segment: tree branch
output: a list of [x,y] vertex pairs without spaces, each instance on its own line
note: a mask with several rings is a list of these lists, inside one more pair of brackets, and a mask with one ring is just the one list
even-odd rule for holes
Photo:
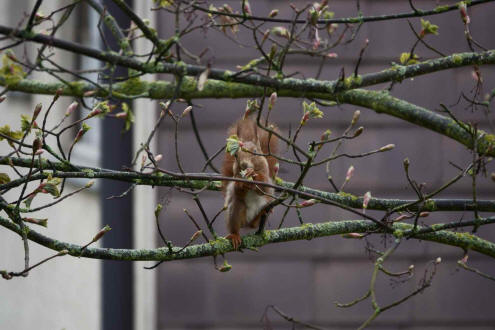
[[[170,253],[168,246],[154,249],[141,249],[83,248],[81,246],[56,240],[30,229],[27,234],[28,239],[48,248],[58,251],[67,250],[70,255],[80,257],[103,259],[135,261],[167,261],[197,258],[222,254],[235,251],[230,241],[222,238],[203,244],[194,245],[184,248],[174,247]],[[301,226],[266,231],[261,235],[252,234],[244,236],[241,247],[247,249],[255,249],[268,244],[300,240],[309,240],[320,237],[339,235],[349,233],[381,233],[380,227],[371,221],[365,220],[349,220],[345,221],[333,221],[315,224],[308,223]],[[413,238],[459,247],[465,250],[471,250],[495,258],[495,244],[468,233],[459,233],[442,230],[442,226],[447,226],[451,224],[435,224],[431,227],[439,230],[422,234],[415,234]],[[495,217],[491,217],[467,222],[452,222],[457,227],[472,226],[474,222],[484,225],[495,223]],[[19,234],[21,233],[19,226],[7,219],[0,217],[0,225]],[[412,224],[396,223],[392,226],[398,236],[413,228]],[[424,228],[418,227],[420,231]]]
[[[184,188],[204,189],[216,191],[221,190],[220,176],[212,173],[186,173],[185,175],[193,179],[182,179],[169,175],[163,174],[159,175],[125,171],[119,171],[88,167],[58,162],[50,162],[43,160],[37,164],[37,168],[43,169],[45,173],[33,174],[29,180],[33,181],[47,178],[49,174],[53,177],[68,178],[84,178],[91,179],[102,178],[128,182],[140,185],[161,186],[174,186]],[[313,198],[317,199],[321,198],[361,210],[364,198],[346,193],[333,193],[310,188],[300,185],[296,191],[303,193],[298,196],[304,199]],[[474,209],[472,199],[429,199],[422,205],[414,204],[407,211],[468,211]],[[416,201],[414,200],[372,198],[369,202],[367,209],[387,211]],[[30,167],[30,159],[12,157],[0,159],[0,164],[10,166],[10,164],[20,167]],[[477,200],[477,209],[481,212],[495,212],[495,201],[487,200]],[[24,183],[27,178],[20,178],[0,186],[0,190],[11,189]],[[293,189],[294,183],[284,181],[279,179],[273,187],[281,191],[285,188]],[[235,180],[243,180],[236,178]]]

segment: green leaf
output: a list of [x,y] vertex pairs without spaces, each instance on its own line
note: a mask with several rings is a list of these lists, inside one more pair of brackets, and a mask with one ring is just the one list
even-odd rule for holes
[[227,140],[226,148],[226,152],[230,153],[232,156],[237,153],[237,152],[240,148],[240,143],[239,139],[237,135],[231,135]]
[[259,64],[264,61],[264,58],[257,58],[252,60],[245,65],[240,67],[240,70],[243,71],[250,70],[254,68]]
[[172,6],[174,4],[174,0],[153,0],[154,4],[157,5],[162,8],[166,8]]
[[123,104],[122,102],[122,109],[126,114],[125,122],[124,131],[128,132],[134,122],[134,115],[131,109],[128,104],[124,102]]
[[418,59],[419,59],[418,55],[414,54],[413,54],[411,59],[411,54],[408,52],[402,52],[400,56],[400,63],[404,65],[407,65],[414,64],[418,63]]
[[38,194],[34,193],[32,194],[31,194],[25,199],[24,203],[27,208],[30,208],[31,204],[33,200],[36,196]]
[[423,34],[431,34],[438,35],[438,25],[433,24],[429,21],[427,20],[421,19],[421,24],[423,32]]
[[224,259],[224,264],[220,267],[217,269],[221,272],[227,272],[231,270],[232,268],[232,266],[225,260]]
[[31,117],[27,115],[23,114],[21,114],[21,131],[24,132],[29,132],[31,128]]
[[9,49],[2,57],[2,67],[0,70],[0,75],[4,77],[7,85],[15,84],[22,80],[26,75],[21,65],[17,64],[12,58],[16,59],[14,53]]
[[0,184],[4,184],[10,182],[11,180],[9,176],[5,173],[0,173]]
[[[0,127],[0,133],[1,133],[10,137],[16,140],[20,140],[23,136],[23,132],[21,131],[12,131],[9,125],[4,125],[6,126]],[[0,137],[0,141],[4,139]]]
[[43,187],[42,193],[43,192],[45,192],[55,197],[59,197],[60,195],[60,193],[56,185],[56,184],[51,183],[47,182]]
[[309,113],[309,116],[312,118],[323,118],[324,113],[317,107],[315,102],[313,102],[310,104],[309,104],[304,101],[303,104],[303,109],[304,113]]
[[154,212],[156,220],[157,218],[158,220],[159,215],[161,212],[163,208],[163,205],[161,204],[157,204],[157,205]]

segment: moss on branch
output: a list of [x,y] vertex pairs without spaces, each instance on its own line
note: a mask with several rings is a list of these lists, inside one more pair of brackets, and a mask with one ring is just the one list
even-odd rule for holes
[[[68,250],[70,255],[89,258],[134,261],[167,261],[196,258],[219,255],[234,251],[229,240],[222,238],[203,244],[194,245],[184,248],[174,247],[171,254],[168,247],[152,249],[123,249],[101,248],[87,248],[83,250],[81,246],[60,241],[48,237],[31,229],[28,233],[28,239],[48,248],[58,251]],[[265,231],[262,235],[251,234],[243,237],[241,248],[250,249],[255,249],[268,244],[300,240],[310,240],[315,238],[338,235],[355,232],[360,233],[366,233],[371,232],[380,233],[380,227],[368,220],[348,220],[344,221],[335,221],[313,224],[308,223],[301,226]],[[423,233],[414,235],[414,238],[429,241],[461,248],[465,250],[471,250],[495,258],[495,244],[471,234],[440,230],[444,228],[450,228],[451,223],[434,225],[437,231]],[[0,225],[20,234],[21,230],[18,225],[7,219],[0,217]],[[393,226],[394,232],[405,233],[413,229],[413,224],[395,223]],[[476,220],[479,225],[487,225],[495,222],[495,217]],[[472,225],[469,221],[463,224],[456,222],[457,226]],[[418,226],[416,230],[420,231],[426,228]]]

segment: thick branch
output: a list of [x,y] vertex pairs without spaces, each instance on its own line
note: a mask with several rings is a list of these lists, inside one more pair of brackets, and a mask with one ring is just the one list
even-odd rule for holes
[[[320,93],[304,92],[305,87],[311,86],[311,81],[305,82],[301,81],[301,88],[292,90],[286,89],[277,91],[279,96],[294,97],[307,97],[331,100],[337,100],[342,103],[353,104],[374,110],[378,113],[384,113],[434,131],[451,138],[470,148],[474,145],[471,134],[464,128],[460,126],[452,119],[438,114],[424,108],[391,96],[388,92],[371,91],[358,89],[342,92],[336,95]],[[197,91],[195,79],[184,79],[181,88],[180,97],[188,99],[197,98],[237,98],[258,97],[263,95],[263,88],[250,85],[209,80],[202,91]],[[81,96],[88,90],[93,90],[94,86],[80,82],[72,83],[72,88],[60,83],[46,83],[39,81],[23,80],[16,84],[8,86],[11,90],[15,90],[32,93],[51,94],[56,92],[61,87],[65,94]],[[152,98],[162,99],[173,96],[175,84],[164,82],[153,82],[139,81],[114,84],[113,89],[116,95],[125,95],[129,89]],[[495,157],[495,136],[479,130],[477,136],[481,138],[477,143],[478,152],[487,154]],[[0,86],[6,81],[0,75]]]
[[[268,87],[279,90],[286,89],[304,94],[309,92],[331,94],[354,88],[363,87],[390,81],[398,81],[411,77],[441,70],[475,64],[495,64],[495,49],[480,53],[461,53],[437,59],[425,61],[417,64],[406,66],[396,66],[378,73],[355,77],[350,77],[343,82],[336,80],[332,81],[304,80],[292,78],[277,79],[258,74],[241,75],[237,72],[210,68],[209,78],[229,82],[236,82],[259,86]],[[169,73],[181,76],[197,76],[207,69],[203,66],[186,64],[182,62],[174,63],[145,63],[127,56],[122,56],[112,52],[107,52],[91,48],[78,44],[40,34],[15,29],[0,25],[0,33],[25,40],[45,44],[79,54],[98,59],[105,62],[137,70],[144,73]]]
[[[28,233],[28,238],[36,243],[57,251],[68,250],[70,255],[80,257],[134,261],[169,261],[173,260],[197,258],[222,254],[234,251],[230,241],[222,238],[205,244],[189,246],[185,248],[173,247],[174,253],[169,253],[169,247],[150,249],[123,249],[101,248],[87,248],[82,251],[82,246],[63,242],[50,238],[31,229]],[[261,235],[252,234],[244,236],[241,247],[255,249],[268,244],[300,240],[308,240],[320,237],[331,236],[356,232],[360,233],[375,232],[380,232],[380,227],[372,222],[365,220],[349,220],[311,224],[306,224],[299,227],[295,227],[266,231]],[[461,233],[439,230],[439,231],[415,235],[415,238],[458,247],[467,250],[475,251],[495,258],[495,244],[468,233]],[[400,235],[412,229],[414,225],[399,223],[394,223],[393,227],[396,235]],[[14,223],[0,216],[0,225],[5,227],[19,234],[22,230]],[[495,217],[475,221],[481,225],[495,223]],[[441,230],[442,224],[431,226]],[[456,222],[458,227],[469,224]],[[423,226],[417,229],[422,230]]]

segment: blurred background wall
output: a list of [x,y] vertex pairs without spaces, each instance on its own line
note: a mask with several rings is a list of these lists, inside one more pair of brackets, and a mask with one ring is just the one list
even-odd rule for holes
[[[267,306],[273,304],[294,318],[310,322],[332,329],[356,329],[372,312],[370,302],[366,301],[348,309],[337,309],[335,302],[349,302],[363,295],[369,287],[372,265],[363,240],[349,240],[338,236],[265,246],[258,252],[231,253],[226,256],[233,269],[225,274],[215,271],[212,258],[162,264],[158,270],[158,329],[258,329],[262,326],[260,321]],[[378,287],[378,301],[383,305],[405,295],[416,287],[428,262],[439,256],[443,259],[432,287],[400,306],[382,314],[372,324],[372,329],[495,329],[495,318],[490,300],[495,293],[494,283],[456,268],[456,261],[462,257],[461,250],[425,242],[409,241],[404,243],[388,262],[391,271],[406,270],[409,265],[415,265],[417,272],[413,279],[403,284],[394,283],[382,278]],[[390,198],[415,198],[415,194],[408,185],[402,167],[403,158],[409,157],[411,163],[410,170],[415,181],[426,183],[426,190],[431,191],[456,175],[457,171],[448,161],[464,166],[472,156],[462,147],[447,138],[400,120],[362,108],[359,124],[365,127],[364,135],[344,145],[342,152],[361,153],[392,143],[396,144],[395,150],[362,159],[340,159],[332,163],[332,174],[339,186],[351,164],[356,171],[344,191],[361,196],[369,190],[375,196]],[[366,38],[370,41],[359,70],[361,74],[375,72],[390,66],[391,62],[397,62],[401,53],[410,51],[415,39],[405,19],[363,24],[354,42],[334,49],[339,58],[325,60],[320,79],[335,80],[343,67],[347,76],[351,74]],[[475,83],[471,75],[472,68],[467,67],[414,78],[395,85],[391,94],[432,110],[438,110],[440,102],[450,106],[457,103],[461,91],[468,95]],[[244,46],[239,46],[220,32],[197,33],[186,38],[183,43],[196,54],[209,47],[202,61],[211,61],[213,67],[234,70],[258,56],[257,51],[248,45],[253,45],[251,32],[241,28],[235,39]],[[194,100],[194,114],[203,140],[210,155],[225,143],[227,127],[243,114],[246,99]],[[201,214],[188,195],[160,188],[158,200],[169,202],[162,214],[162,225],[169,239],[185,243],[196,229],[183,212],[184,207],[201,223]],[[444,53],[468,51],[459,12],[425,18],[440,26],[439,35],[428,37],[427,41]],[[311,138],[316,139],[328,128],[337,136],[347,127],[357,106],[339,106],[325,109],[324,119],[312,121],[304,127],[300,145],[304,146]],[[204,162],[189,120],[182,120],[179,145],[182,163],[186,172],[199,172]],[[489,49],[493,48],[494,40],[492,34],[494,7],[490,4],[470,9],[473,33],[478,41]],[[287,135],[290,125],[294,131],[302,115],[301,99],[279,98],[270,118]],[[332,220],[355,219],[355,215],[327,206],[318,206],[303,210],[304,221],[313,223]],[[364,16],[410,11],[408,1],[360,1]],[[287,72],[298,72],[297,78],[315,78],[321,59],[291,55],[287,61]],[[164,155],[163,166],[170,169],[176,168],[173,147],[173,127],[169,125],[160,130],[159,151]],[[266,15],[273,9],[280,9],[278,17],[293,17],[287,1],[249,1],[254,15]],[[224,205],[221,193],[201,193],[202,201],[210,218]],[[356,16],[356,1],[332,1],[328,5],[337,17]],[[332,192],[323,167],[311,173],[305,180],[305,185]],[[480,126],[489,129],[487,118],[481,113],[471,113],[462,102],[453,108],[459,118],[478,121]],[[470,197],[470,180],[466,177],[460,184],[439,197]],[[445,213],[425,218],[424,223],[471,218],[471,213]],[[493,261],[472,253],[469,262],[493,273],[495,269]],[[479,198],[494,198],[493,181],[480,179]],[[158,20],[161,32],[170,34],[173,30],[172,16],[162,13]],[[495,81],[494,66],[483,66],[482,70],[487,93]],[[271,311],[267,314],[274,329],[288,329],[293,327]],[[281,164],[280,177],[289,181],[294,180],[298,172],[296,168]],[[441,1],[414,1],[415,7],[424,9],[455,2]],[[282,214],[279,209],[270,216],[268,228],[277,228]],[[211,1],[217,8],[227,3],[239,11],[241,1]],[[435,57],[434,53],[420,45],[415,52],[424,58]],[[299,225],[295,212],[291,211],[283,226]],[[383,249],[384,241],[381,236],[368,240],[376,248]],[[224,220],[222,216],[214,225],[220,233],[225,234]],[[486,227],[480,234],[493,240],[495,231]],[[310,1],[292,1],[299,9]],[[419,19],[410,19],[416,30],[420,30]],[[220,168],[222,156],[214,164]],[[266,24],[267,29],[276,25]],[[388,88],[384,85],[373,88]]]
[[[231,253],[226,257],[233,269],[225,274],[214,270],[212,258],[164,263],[155,272],[142,269],[152,263],[139,262],[134,265],[132,284],[116,292],[104,291],[102,284],[102,263],[94,260],[66,257],[57,259],[31,273],[28,278],[0,282],[0,329],[111,329],[112,320],[120,319],[123,313],[134,313],[134,329],[260,329],[266,307],[273,304],[295,318],[333,329],[354,329],[372,313],[370,305],[367,301],[347,310],[339,310],[333,302],[348,302],[364,294],[368,288],[372,267],[365,241],[329,237],[310,241],[276,244],[264,247],[258,252]],[[405,295],[416,287],[428,262],[439,256],[443,259],[432,287],[403,305],[380,316],[373,324],[373,329],[473,329],[478,330],[495,329],[492,304],[495,288],[491,282],[456,268],[456,261],[462,257],[462,251],[425,242],[412,241],[404,243],[388,263],[390,270],[401,271],[414,264],[417,270],[413,280],[400,284],[381,279],[377,288],[379,303],[385,304]],[[458,173],[448,162],[465,165],[471,156],[466,150],[446,138],[404,122],[360,108],[365,133],[358,139],[345,144],[342,150],[351,153],[365,152],[390,143],[397,144],[393,151],[358,160],[343,159],[332,163],[332,175],[339,184],[351,164],[357,169],[345,190],[358,196],[370,190],[373,196],[392,198],[415,198],[402,172],[402,159],[410,158],[412,176],[432,190]],[[405,20],[364,24],[353,43],[334,49],[339,58],[325,61],[320,78],[330,80],[337,78],[342,67],[347,75],[354,70],[355,61],[366,38],[369,42],[359,73],[375,72],[397,62],[400,53],[408,51],[415,40]],[[43,233],[82,245],[101,227],[101,197],[96,189],[69,200],[48,212],[49,226]],[[396,84],[391,94],[430,109],[438,109],[440,103],[455,105],[461,91],[468,93],[474,85],[470,67],[437,73]],[[227,127],[243,114],[246,99],[232,100],[195,100],[194,113],[206,148],[211,155],[225,142]],[[235,69],[258,55],[251,47],[240,47],[219,32],[210,31],[186,38],[183,43],[196,54],[207,47],[211,48],[204,58],[220,68]],[[166,204],[160,221],[168,236],[177,244],[185,244],[195,229],[183,212],[184,207],[199,220],[201,216],[191,197],[165,189],[156,189],[156,199]],[[440,35],[427,39],[444,53],[468,51],[458,12],[428,18],[440,27]],[[357,107],[342,106],[325,109],[325,119],[312,121],[304,129],[300,141],[302,145],[329,128],[338,136],[346,127]],[[36,103],[48,104],[50,97],[11,94],[2,105],[2,120],[18,128],[20,113],[30,114]],[[142,213],[135,207],[134,243],[136,247],[154,246],[153,231],[137,232],[152,224],[153,192],[148,190],[137,199],[139,205],[149,205]],[[493,4],[470,8],[472,34],[487,48],[493,49]],[[180,141],[181,158],[187,172],[201,170],[203,159],[187,118],[181,122]],[[0,269],[16,270],[22,267],[23,254],[21,238],[9,232],[0,231]],[[301,100],[280,98],[272,112],[272,119],[284,133],[295,127],[301,116]],[[376,0],[360,2],[364,15],[410,11],[407,1]],[[22,16],[32,8],[34,0],[5,1],[0,17],[1,24],[16,24]],[[351,219],[355,216],[334,208],[318,206],[303,211],[304,221],[311,222]],[[175,169],[172,143],[173,127],[166,125],[161,129],[158,142],[164,168]],[[289,58],[288,70],[299,72],[297,78],[313,78],[321,61],[294,56]],[[291,17],[287,1],[250,1],[254,13],[265,15],[275,8],[280,9],[279,17]],[[224,205],[221,193],[201,193],[202,203],[211,218]],[[332,0],[329,8],[339,17],[356,16],[355,1]],[[490,129],[486,117],[480,113],[471,113],[462,103],[453,108],[460,119],[478,121],[482,129]],[[75,19],[59,36],[70,39],[79,34],[83,44],[89,30]],[[318,189],[331,190],[323,170],[315,170],[304,183]],[[470,181],[466,178],[456,187],[439,197],[470,197]],[[469,262],[489,273],[495,273],[493,261],[472,253]],[[473,217],[468,213],[445,213],[425,218],[425,223]],[[174,30],[170,16],[158,13],[160,35],[167,37]],[[493,183],[480,179],[478,192],[481,199],[495,198]],[[113,301],[135,309],[119,309],[105,316],[102,302],[105,296]],[[274,329],[292,328],[290,324],[269,310],[268,317]],[[35,262],[53,253],[32,243],[31,258]],[[483,66],[482,71],[486,86],[494,86],[494,66]],[[296,177],[297,169],[283,165],[279,176],[289,181]],[[138,113],[146,113],[156,103],[142,100],[136,107]],[[68,66],[76,63],[77,59],[61,52],[56,59]],[[282,214],[278,209],[270,218],[269,228],[277,228]],[[241,30],[237,38],[241,43],[252,44],[250,34]],[[417,8],[436,7],[437,1],[414,1]],[[291,211],[283,226],[299,225],[296,215]],[[386,241],[379,236],[367,242],[382,249]],[[479,234],[493,241],[495,234],[493,229],[485,228]],[[238,10],[241,1],[212,1],[217,7],[226,2]],[[436,54],[418,45],[417,53],[427,58]],[[215,224],[218,233],[225,234],[223,216]],[[62,113],[71,100],[62,99],[56,110]],[[80,162],[86,165],[96,159],[85,159],[82,151]],[[80,183],[72,181],[67,187],[74,190]],[[410,19],[414,26],[419,30],[419,19]],[[308,1],[294,1],[299,8]],[[221,156],[214,164],[220,167]]]
[[[67,257],[60,257],[32,271],[27,278],[15,278],[9,281],[0,280],[0,329],[82,329],[99,329],[101,314],[101,263],[97,260]],[[39,227],[35,229],[51,237],[83,245],[100,229],[100,205],[96,189],[91,189],[35,215],[41,218],[48,218],[48,227],[44,229]],[[36,104],[42,103],[45,110],[53,97],[15,93],[11,92],[0,106],[0,115],[3,125],[8,124],[17,130],[20,126],[20,114],[31,115]],[[21,271],[24,265],[24,252],[21,239],[18,235],[6,230],[0,230],[0,269],[11,271]],[[0,13],[0,25],[17,26],[21,21],[25,22],[36,1],[17,0],[15,1],[3,1]],[[77,38],[83,43],[88,33],[87,21],[77,29],[76,14],[69,23],[61,29],[59,37],[68,39]],[[72,100],[68,98],[61,98],[53,109],[48,125],[53,126],[65,112]],[[55,252],[30,242],[30,259],[32,264],[54,254]],[[52,60],[65,67],[78,66],[77,58],[71,54],[57,51]],[[77,162],[96,165],[97,155],[84,152],[76,154]],[[16,48],[17,55],[22,57],[24,49],[31,56],[40,46],[32,44],[25,48],[21,46]],[[45,14],[60,6],[59,2],[45,2],[41,11]],[[37,206],[53,201],[52,197],[38,195],[32,205]],[[85,184],[87,180],[83,182],[69,181],[64,193],[70,192]],[[0,145],[2,155],[12,150],[3,141]],[[17,195],[8,194],[3,196],[8,201],[13,200]],[[29,184],[27,191],[32,191],[37,187]],[[43,75],[34,73],[32,77],[39,79]],[[16,174],[12,171],[8,173],[14,178]]]

